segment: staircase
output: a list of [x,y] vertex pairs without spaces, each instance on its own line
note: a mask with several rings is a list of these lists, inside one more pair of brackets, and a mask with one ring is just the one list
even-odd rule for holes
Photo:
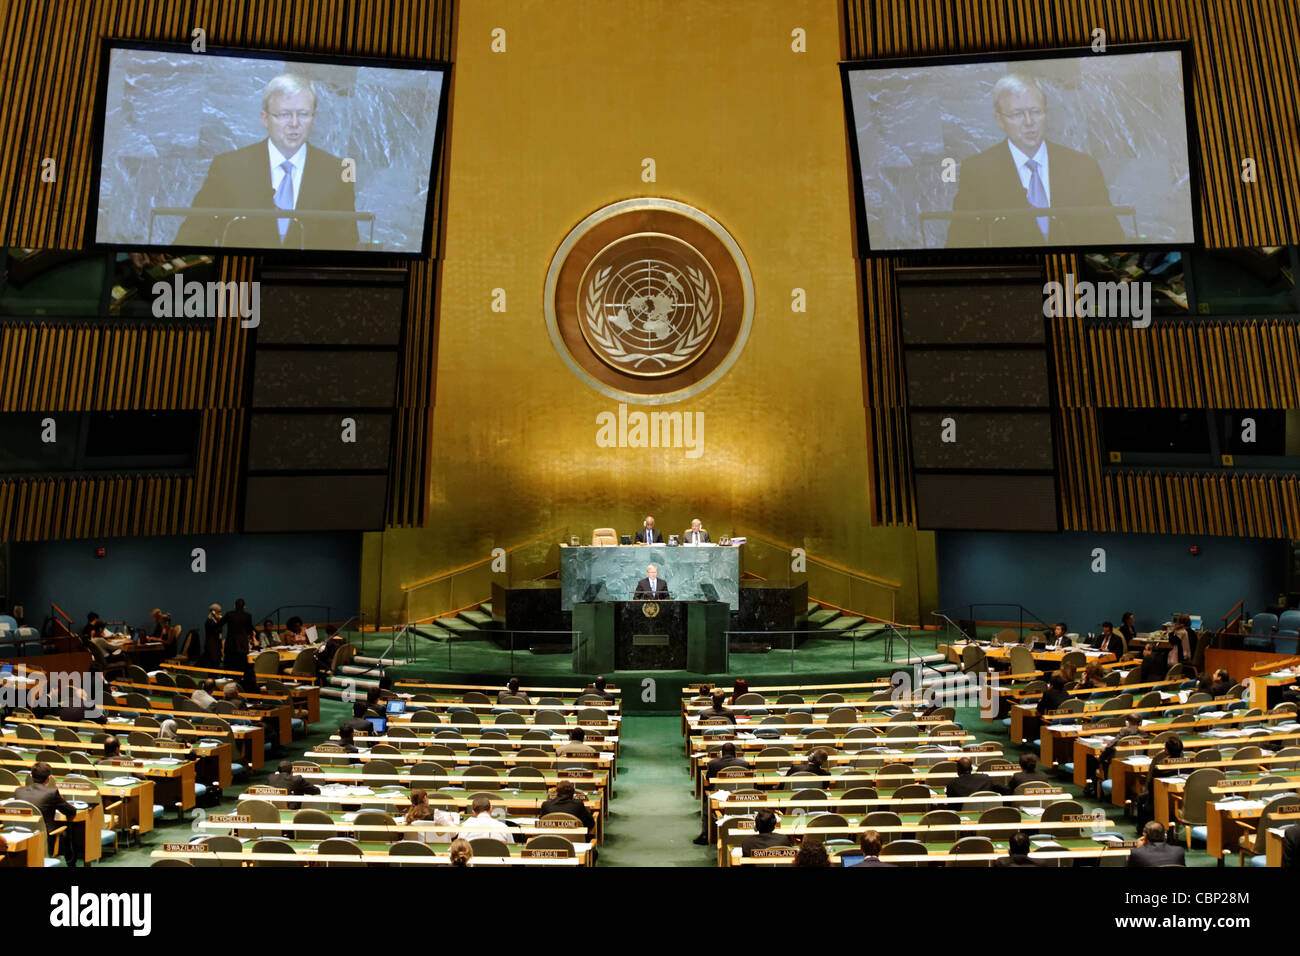
[[[868,620],[837,608],[825,606],[814,600],[809,600],[806,611],[808,630],[811,635],[858,640],[887,637],[890,630],[888,625]],[[919,662],[924,665],[922,687],[929,686],[959,672],[959,665],[947,662],[943,654],[937,653],[922,654],[911,657],[911,665]],[[909,665],[906,645],[895,648],[895,658],[890,662],[904,666]]]

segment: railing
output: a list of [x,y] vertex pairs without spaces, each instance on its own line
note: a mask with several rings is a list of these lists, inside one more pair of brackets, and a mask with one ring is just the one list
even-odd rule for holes
[[1232,633],[1240,633],[1241,629],[1244,624],[1244,610],[1245,600],[1244,598],[1236,603],[1223,617],[1223,625],[1220,629],[1221,632]]
[[[446,669],[473,672],[511,672],[516,669],[517,655],[534,655],[533,645],[545,645],[545,654],[564,660],[558,671],[569,674],[571,656],[580,632],[568,630],[518,629],[492,629],[479,631],[472,639],[465,640],[452,637],[445,640]],[[413,635],[428,634],[420,631],[418,622],[406,626]],[[431,642],[427,642],[432,654],[442,655],[442,649]]]
[[403,621],[420,621],[469,609],[489,598],[493,582],[509,586],[517,582],[534,580],[558,566],[558,546],[561,539],[568,536],[566,528],[559,528],[505,550],[506,569],[504,573],[492,571],[493,563],[501,557],[489,555],[481,560],[425,579],[403,584]]
[[743,555],[745,571],[788,587],[807,582],[810,599],[880,622],[888,623],[897,622],[897,606],[902,584],[847,569],[810,555],[801,557],[805,571],[798,572],[793,569],[792,548],[747,532]]
[[[1039,629],[1050,629],[1050,625],[1023,605],[1016,603],[981,603],[967,605],[967,614],[964,619],[974,622],[981,620],[976,614],[976,610],[987,608],[1015,609],[1017,614],[1017,631],[1023,637],[1026,625],[1037,625]],[[934,611],[933,614],[946,620],[959,632],[963,633],[947,611]],[[999,618],[984,618],[985,621],[1004,623]],[[1009,626],[1011,621],[1005,621]]]

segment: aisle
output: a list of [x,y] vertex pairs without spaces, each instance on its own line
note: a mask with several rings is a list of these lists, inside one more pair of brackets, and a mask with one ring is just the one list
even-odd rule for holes
[[691,793],[679,718],[675,716],[624,717],[617,789],[598,866],[713,866],[715,849],[692,844],[699,831],[697,804]]

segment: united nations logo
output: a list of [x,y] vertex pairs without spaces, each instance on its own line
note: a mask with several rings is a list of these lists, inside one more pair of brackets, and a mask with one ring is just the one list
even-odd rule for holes
[[642,612],[645,617],[650,618],[654,618],[658,616],[659,612],[659,607],[658,602],[648,601],[642,603]]
[[576,374],[594,388],[611,397],[640,404],[660,404],[682,400],[710,386],[733,365],[747,338],[753,315],[753,281],[738,245],[721,225],[697,209],[671,199],[626,200],[598,210],[573,229],[559,247],[548,271],[545,302],[548,330],[559,354]]

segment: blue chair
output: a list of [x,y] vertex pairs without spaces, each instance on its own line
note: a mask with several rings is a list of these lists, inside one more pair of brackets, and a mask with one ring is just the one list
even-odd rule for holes
[[1251,624],[1251,635],[1243,640],[1243,647],[1247,649],[1270,651],[1273,646],[1272,637],[1277,632],[1278,617],[1270,613],[1257,613],[1253,618]]
[[1300,610],[1286,610],[1280,617],[1277,624],[1276,633],[1281,636],[1292,637],[1300,636]]

